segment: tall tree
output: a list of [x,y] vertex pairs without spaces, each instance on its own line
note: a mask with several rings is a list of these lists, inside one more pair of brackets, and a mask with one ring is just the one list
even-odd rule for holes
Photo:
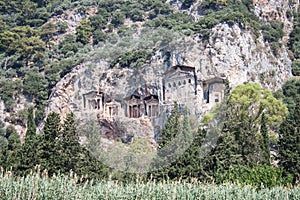
[[62,132],[62,144],[63,150],[61,156],[62,161],[63,159],[63,163],[66,173],[70,170],[76,171],[79,166],[80,157],[81,157],[83,151],[81,146],[79,142],[79,138],[76,123],[75,115],[72,113],[68,113],[64,121]]
[[265,115],[263,112],[261,120],[261,126],[260,130],[262,138],[262,142],[261,146],[262,150],[262,155],[263,163],[267,164],[268,166],[270,163],[270,141],[268,133],[268,129],[267,128]]
[[40,151],[41,156],[40,163],[43,169],[47,169],[50,175],[51,174],[56,173],[60,171],[63,167],[63,166],[61,162],[60,154],[62,150],[61,145],[61,139],[60,141],[61,131],[60,117],[57,113],[52,112],[48,116],[45,122],[43,133],[41,137],[40,145],[41,147]]
[[[237,86],[228,96],[224,101],[211,111],[213,112],[203,119],[213,124],[213,126],[208,128],[216,130],[215,136],[217,140],[206,162],[205,168],[208,172],[211,171],[216,178],[221,181],[223,172],[237,165],[243,165],[254,166],[261,162],[261,158],[263,153],[259,140],[261,135],[259,131],[261,120],[265,124],[262,128],[264,131],[267,126],[273,128],[277,128],[280,123],[287,112],[285,105],[279,100],[275,99],[270,91],[262,89],[258,83],[248,83]],[[218,171],[220,176],[215,176]],[[207,134],[212,134],[210,130]],[[208,142],[209,146],[212,142]],[[269,143],[266,140],[265,143]],[[266,157],[270,157],[267,154]]]
[[171,165],[170,164],[175,161],[176,158],[178,158],[178,152],[180,143],[179,138],[180,140],[181,128],[182,128],[181,123],[181,115],[179,112],[178,104],[176,102],[165,124],[165,126],[162,131],[162,135],[158,138],[158,144],[159,144],[156,158],[152,164],[151,168],[156,170],[152,173],[156,179],[176,176],[173,169],[175,167]]
[[11,166],[14,171],[16,171],[17,170],[19,165],[20,165],[21,151],[21,142],[19,134],[17,132],[13,126],[8,126],[6,129],[6,135],[8,139],[8,145],[6,157],[6,166],[10,168]]
[[6,159],[6,155],[8,142],[6,136],[4,127],[4,123],[0,120],[0,166],[5,166]]
[[28,110],[27,125],[27,129],[26,133],[25,142],[27,142],[27,141],[35,139],[36,135],[36,126],[34,118],[34,108],[31,106]]
[[38,142],[36,132],[36,128],[34,114],[34,108],[30,107],[28,110],[27,125],[27,129],[25,137],[25,142],[22,146],[21,155],[21,162],[19,167],[19,171],[25,173],[32,169],[37,165],[39,164],[39,155]]
[[295,108],[294,113],[289,116],[282,124],[280,129],[279,150],[279,165],[283,167],[286,174],[291,174],[293,177],[293,181],[295,182],[300,180],[300,127],[300,123],[299,125],[300,119],[300,99],[298,96],[297,101],[298,101]]

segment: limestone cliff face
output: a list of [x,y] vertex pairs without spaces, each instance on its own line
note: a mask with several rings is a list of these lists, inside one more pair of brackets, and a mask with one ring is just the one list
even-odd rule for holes
[[272,22],[277,21],[282,22],[284,26],[283,30],[285,34],[285,35],[282,39],[283,43],[288,41],[288,36],[291,32],[293,29],[293,17],[291,16],[291,12],[296,11],[299,5],[299,1],[293,0],[295,1],[285,0],[280,1],[272,0],[253,0],[253,2],[255,6],[255,14],[263,21],[268,22]]
[[[208,40],[204,40],[198,35],[183,37],[170,47],[157,50],[149,63],[137,68],[111,68],[110,63],[104,60],[94,61],[87,61],[75,68],[61,80],[57,84],[50,96],[46,110],[46,114],[53,111],[59,113],[62,117],[72,110],[82,121],[95,120],[100,120],[102,131],[108,134],[137,135],[152,138],[157,134],[170,110],[171,103],[174,99],[181,105],[189,107],[191,113],[200,116],[207,112],[216,102],[222,100],[225,80],[228,81],[230,88],[234,87],[245,82],[259,82],[264,87],[273,90],[280,88],[283,83],[292,76],[291,71],[291,61],[286,44],[289,34],[293,28],[292,19],[288,17],[287,12],[298,7],[298,1],[292,4],[287,0],[279,1],[253,1],[255,8],[255,13],[263,20],[270,22],[275,20],[283,23],[285,35],[281,42],[281,46],[275,53],[268,43],[264,42],[262,36],[257,38],[250,30],[242,29],[236,24],[232,26],[225,24],[219,24],[212,29]],[[202,1],[197,1],[187,10],[196,19],[200,17],[199,5]],[[169,1],[180,12],[181,1]],[[118,124],[118,131],[110,130]],[[194,76],[184,80],[184,76]],[[168,87],[172,80],[173,84]]]
[[[232,88],[245,82],[259,82],[262,86],[274,90],[279,88],[291,75],[291,62],[286,48],[283,44],[281,48],[275,55],[268,43],[264,43],[262,38],[257,38],[248,30],[241,30],[238,25],[230,26],[226,24],[220,24],[212,29],[209,40],[203,40],[197,35],[180,39],[175,46],[157,51],[155,55],[151,58],[151,62],[139,68],[126,68],[122,69],[110,68],[109,63],[104,61],[94,62],[87,62],[76,68],[59,82],[50,97],[47,112],[54,111],[63,115],[72,110],[82,121],[93,119],[107,119],[120,122],[125,127],[137,127],[143,123],[149,128],[125,130],[123,134],[140,135],[141,133],[152,138],[156,128],[161,128],[164,120],[169,111],[171,102],[175,101],[188,107],[191,113],[200,116],[206,112],[217,102],[223,99],[224,85],[219,87],[216,80],[227,80]],[[155,116],[149,116],[148,104],[144,99],[153,95],[157,100],[159,107],[159,114]],[[188,76],[187,69],[194,73],[194,80],[182,79],[179,75],[175,78],[166,78],[170,70],[179,68],[178,73],[184,73]],[[133,116],[134,110],[130,103],[134,95],[134,99],[141,100],[138,112],[143,112],[138,116]],[[209,84],[215,84],[214,88],[218,87],[222,89],[211,90]],[[180,90],[186,83],[191,85],[186,89]],[[168,88],[171,93],[169,102],[167,93]],[[174,80],[172,85],[168,86],[169,80]],[[184,93],[190,89],[192,93]],[[216,96],[208,96],[212,94]],[[225,84],[221,81],[220,84]]]

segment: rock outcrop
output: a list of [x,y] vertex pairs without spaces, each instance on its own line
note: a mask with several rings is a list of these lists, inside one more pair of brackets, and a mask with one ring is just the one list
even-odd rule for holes
[[[231,88],[246,82],[259,82],[263,86],[272,90],[278,89],[291,75],[291,61],[284,45],[275,54],[268,43],[264,42],[262,38],[256,38],[251,31],[242,29],[237,25],[230,26],[224,23],[213,28],[208,40],[204,40],[198,35],[181,38],[175,47],[158,50],[149,63],[139,68],[111,68],[108,62],[103,61],[97,62],[87,62],[76,68],[59,82],[50,97],[47,112],[54,111],[64,115],[72,110],[82,121],[99,118],[117,119],[124,122],[124,126],[128,125],[133,133],[127,134],[139,135],[138,131],[133,131],[132,126],[136,127],[149,119],[153,122],[151,127],[142,131],[151,130],[147,135],[151,135],[151,131],[158,129],[154,134],[158,134],[173,101],[177,101],[180,105],[187,106],[192,114],[200,116],[209,110],[214,104],[222,99],[224,86],[216,86],[217,82],[224,85],[224,82],[215,80],[227,80]],[[147,105],[144,100],[151,95],[156,98],[159,106],[159,114],[150,117]],[[167,75],[172,68],[174,72],[189,74],[186,70],[190,70],[194,79],[183,80],[181,76],[176,77]],[[178,95],[178,91],[186,84],[190,84],[191,92],[183,92]],[[136,110],[128,101],[133,98],[141,102],[136,104]],[[213,90],[210,85],[215,83],[214,88],[222,88]],[[173,80],[173,85],[168,86],[169,80]],[[136,118],[142,119],[135,126]],[[115,102],[116,107],[112,107],[110,102]],[[95,93],[90,99],[86,96]],[[134,116],[134,112],[142,113]],[[87,105],[88,100],[93,103]],[[168,89],[171,95],[167,95]]]
[[[260,19],[267,22],[278,21],[283,23],[285,35],[280,42],[281,46],[274,51],[268,43],[264,41],[262,35],[258,37],[249,29],[242,29],[236,24],[231,26],[225,23],[216,25],[211,31],[208,39],[204,40],[199,35],[185,36],[178,40],[176,44],[156,51],[149,62],[140,67],[132,68],[111,67],[109,62],[104,59],[93,61],[89,60],[76,67],[57,83],[50,96],[46,110],[46,115],[50,112],[57,112],[63,117],[69,112],[73,111],[82,122],[89,120],[105,120],[112,122],[117,121],[120,127],[114,128],[100,127],[111,135],[122,132],[122,134],[153,138],[158,134],[175,100],[182,107],[187,106],[191,113],[200,116],[207,112],[216,103],[222,100],[224,93],[225,83],[229,83],[230,89],[245,82],[259,82],[264,87],[273,90],[280,88],[283,83],[291,77],[291,61],[286,43],[289,35],[293,28],[292,19],[286,14],[299,6],[298,1],[292,4],[286,0],[279,1],[253,1],[255,6],[255,12]],[[201,1],[196,1],[187,11],[197,20],[201,15],[199,8]],[[84,18],[77,16],[73,23],[68,24],[70,31],[74,31],[80,20]],[[172,6],[180,12],[181,6],[180,1],[169,1]],[[94,7],[88,15],[94,14]],[[69,17],[75,13],[70,13]]]

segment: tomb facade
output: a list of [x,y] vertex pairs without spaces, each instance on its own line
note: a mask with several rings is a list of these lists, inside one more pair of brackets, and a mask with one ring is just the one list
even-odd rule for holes
[[127,103],[127,108],[128,108],[127,112],[127,116],[130,118],[137,118],[141,117],[144,113],[144,107],[143,102],[140,95],[137,93],[135,93],[131,95]]
[[146,107],[145,112],[146,110],[145,114],[149,117],[151,118],[152,117],[157,117],[159,116],[160,108],[158,97],[159,96],[153,95],[151,95],[144,98],[145,109]]
[[116,117],[137,118],[143,117],[150,118],[154,127],[162,127],[165,119],[170,113],[175,102],[180,106],[182,113],[187,106],[189,112],[198,116],[206,112],[216,104],[224,99],[225,83],[224,79],[216,77],[205,80],[199,80],[196,75],[194,67],[176,65],[168,70],[158,79],[152,82],[152,84],[145,84],[139,87],[132,93],[123,98],[122,97],[114,98],[110,95],[105,94],[100,88],[98,91],[91,91],[83,95],[83,107],[86,112],[96,112],[98,117],[101,119],[115,119]]
[[166,104],[172,104],[176,101],[178,103],[185,103],[194,99],[197,94],[197,89],[196,91],[197,84],[195,72],[195,68],[186,66],[174,66],[164,74],[163,83],[163,103]]
[[208,104],[211,107],[220,102],[224,99],[225,84],[224,79],[216,77],[217,78],[214,78],[203,81],[203,98],[204,96],[203,102],[204,104]]

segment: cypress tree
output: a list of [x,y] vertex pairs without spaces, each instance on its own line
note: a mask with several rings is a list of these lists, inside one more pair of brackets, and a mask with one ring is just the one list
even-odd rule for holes
[[260,128],[262,139],[262,145],[261,143],[262,151],[263,163],[269,165],[270,163],[270,143],[266,121],[265,113],[262,114],[261,123],[261,128]]
[[38,148],[39,144],[37,138],[36,132],[36,128],[34,116],[34,108],[30,107],[28,110],[27,125],[27,129],[25,137],[25,142],[22,146],[21,155],[21,160],[19,168],[19,172],[25,174],[29,171],[33,169],[35,166],[39,164],[39,150]]
[[8,145],[7,149],[6,160],[7,164],[5,165],[9,168],[12,167],[13,171],[16,171],[19,165],[20,165],[21,153],[21,143],[19,134],[17,132],[13,126],[8,126],[6,129],[6,135],[8,138]]
[[48,116],[45,122],[43,133],[40,143],[41,149],[41,163],[40,163],[43,169],[47,169],[50,175],[54,173],[58,173],[61,170],[63,170],[63,164],[62,166],[60,155],[62,151],[60,136],[61,138],[61,130],[60,117],[57,113],[51,112]]
[[76,123],[75,119],[75,115],[72,113],[68,113],[64,121],[62,133],[62,145],[63,149],[62,156],[63,164],[66,172],[67,172],[72,169],[74,171],[76,171],[79,164],[80,156],[81,153],[82,155],[82,148],[80,145],[79,140]]
[[6,136],[4,127],[4,123],[0,120],[0,166],[5,166],[6,160],[7,147],[8,143]]
[[159,149],[161,149],[169,144],[180,132],[181,127],[180,120],[180,115],[177,102],[175,104],[171,112],[171,114],[168,118],[166,122],[165,127],[163,128],[161,137],[158,140],[159,145]]
[[[164,178],[172,178],[176,176],[175,172],[176,170],[172,164],[171,164],[177,157],[177,151],[178,153],[180,143],[178,143],[180,138],[179,134],[181,134],[181,123],[180,118],[181,116],[179,112],[178,105],[179,104],[175,103],[170,115],[167,119],[165,126],[162,131],[162,135],[159,137],[158,141],[159,147],[158,145],[157,157],[153,162],[151,168],[155,170],[152,174],[155,178],[159,179]],[[176,137],[179,136],[178,138]]]
[[297,101],[295,109],[292,115],[288,115],[290,116],[284,121],[283,122],[280,128],[279,151],[279,165],[284,168],[284,173],[285,171],[286,175],[291,174],[293,177],[293,181],[295,182],[300,179],[300,134],[299,129],[300,123],[299,125],[300,119],[300,99],[298,98],[297,97]]
[[34,108],[31,106],[28,110],[27,125],[27,129],[26,133],[25,142],[29,140],[35,140],[36,138],[36,126],[34,116]]

